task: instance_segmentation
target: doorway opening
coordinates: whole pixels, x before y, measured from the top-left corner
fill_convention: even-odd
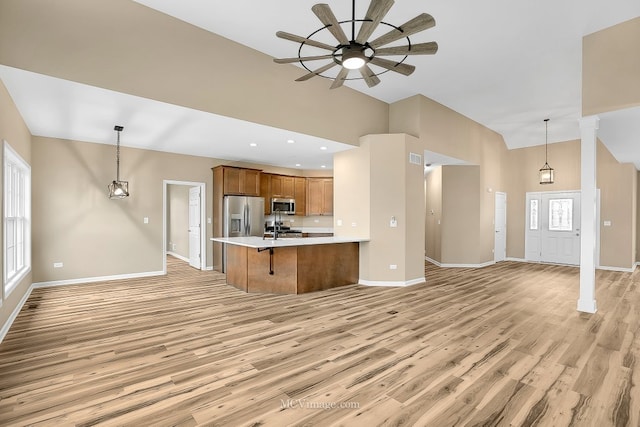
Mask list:
[[[170,254],[189,263],[189,265],[200,270],[206,270],[206,216],[206,200],[205,183],[199,182],[163,180],[163,272],[166,273],[166,256]]]

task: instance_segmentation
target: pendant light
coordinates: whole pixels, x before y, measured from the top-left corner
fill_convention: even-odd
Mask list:
[[[543,167],[539,171],[539,184],[554,184],[554,169],[550,167],[547,160],[548,148],[548,123],[549,119],[548,118],[544,120],[545,124],[545,163]]]
[[[121,181],[119,177],[120,161],[120,133],[124,127],[115,125],[114,129],[117,133],[116,160],[116,180],[112,181],[112,183],[108,185],[110,199],[121,199],[125,198],[129,196],[128,185],[128,181]]]

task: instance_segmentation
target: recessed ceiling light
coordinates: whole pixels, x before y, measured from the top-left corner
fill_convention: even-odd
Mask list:
[[[257,147],[257,143],[250,143],[250,146],[253,147]]]
[[[292,144],[296,142],[292,139],[288,139],[287,142],[288,144]]]
[[[297,162],[296,167],[300,167],[301,165],[302,164],[298,163]]]
[[[326,166],[325,165],[321,165],[321,168],[326,168]]]
[[[320,150],[327,150],[327,147],[326,146],[322,146],[321,145]]]

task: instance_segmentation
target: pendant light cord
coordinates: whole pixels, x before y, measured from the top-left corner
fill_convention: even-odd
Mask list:
[[[549,165],[548,164],[548,123],[549,119],[548,118],[544,120],[545,122],[545,164]]]
[[[117,138],[116,157],[116,162],[117,170],[116,177],[116,181],[120,182],[119,178],[119,174],[120,148],[120,130],[118,130],[117,133]]]

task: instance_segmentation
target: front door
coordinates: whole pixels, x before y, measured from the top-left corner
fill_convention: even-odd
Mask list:
[[[526,260],[561,264],[580,265],[580,192],[551,192],[547,193],[527,193],[527,209]]]
[[[200,186],[189,188],[189,265],[200,270],[201,267],[201,234],[200,230],[201,224],[201,207]]]

